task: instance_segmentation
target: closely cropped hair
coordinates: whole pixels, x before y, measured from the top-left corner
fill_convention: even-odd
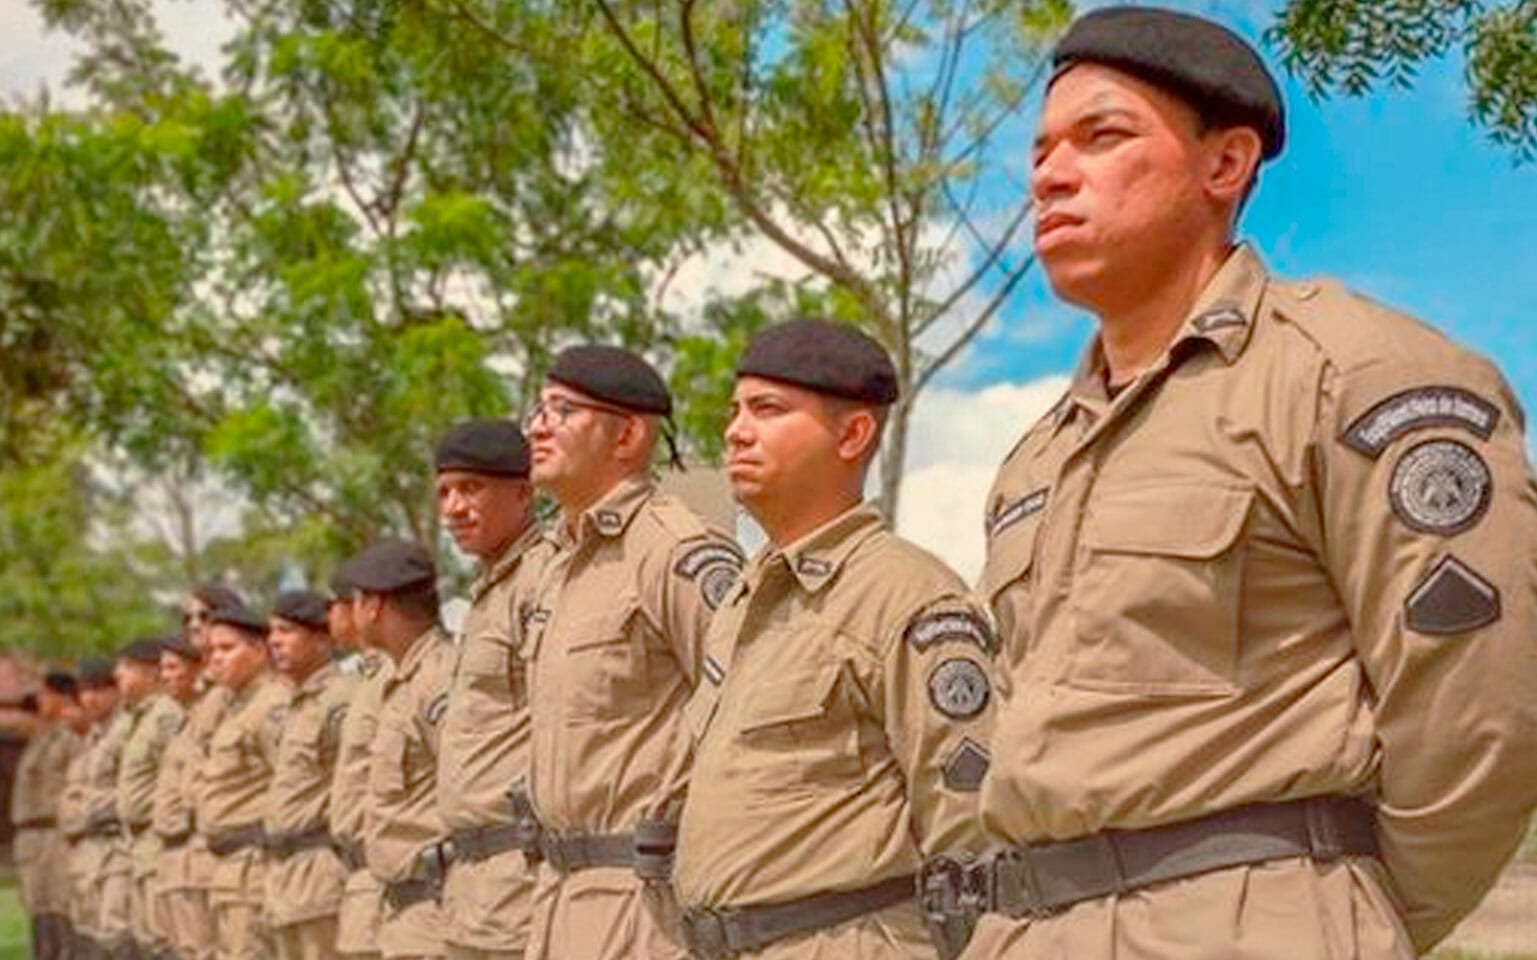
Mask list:
[[[387,595],[387,601],[402,613],[422,619],[438,620],[440,603],[435,583],[427,582],[418,586],[406,588]]]

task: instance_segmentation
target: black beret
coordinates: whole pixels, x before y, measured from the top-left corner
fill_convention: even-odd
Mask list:
[[[1251,126],[1260,134],[1265,160],[1280,154],[1285,142],[1284,107],[1276,81],[1252,46],[1234,32],[1214,22],[1195,15],[1154,7],[1115,6],[1096,9],[1073,21],[1053,52],[1053,81],[1073,65],[1084,62],[1105,64],[1161,87],[1189,102],[1203,117],[1222,126]]]
[[[243,601],[237,592],[230,588],[218,583],[206,583],[198,586],[192,591],[192,595],[209,607],[234,606],[242,605]]]
[[[883,406],[894,402],[899,394],[896,374],[888,354],[878,343],[852,326],[813,319],[799,319],[768,328],[757,334],[748,345],[737,365],[737,376],[756,376],[788,383],[843,398]]]
[[[52,692],[72,697],[77,692],[78,684],[75,675],[66,670],[59,668],[50,668],[43,678],[43,686]]]
[[[348,561],[344,568],[344,574],[354,589],[365,592],[387,594],[436,582],[436,572],[434,562],[429,552],[419,544],[401,539],[386,539],[372,545]]]
[[[324,597],[312,592],[303,590],[291,590],[279,593],[274,602],[272,616],[313,628],[324,629],[328,624],[326,613],[327,602]]]
[[[81,685],[88,687],[115,686],[115,676],[113,672],[113,661],[102,657],[92,657],[80,661],[78,671]]]
[[[156,638],[139,638],[126,645],[117,655],[118,659],[144,664],[158,664],[160,655],[162,651],[162,642]]]
[[[646,414],[668,415],[671,411],[671,396],[663,379],[649,363],[633,352],[616,347],[600,345],[586,345],[568,348],[559,355],[547,374],[549,380],[574,388],[598,400],[629,410]]]
[[[464,421],[453,426],[440,440],[435,453],[435,470],[455,469],[484,474],[527,478],[530,471],[530,458],[526,439],[518,425],[509,420],[488,418]]]
[[[161,641],[163,652],[171,653],[185,660],[197,662],[202,660],[202,653],[196,646],[178,632],[165,636]]]
[[[242,603],[213,606],[208,619],[211,624],[221,624],[236,627],[248,632],[262,634],[266,633],[267,625],[266,619]]]

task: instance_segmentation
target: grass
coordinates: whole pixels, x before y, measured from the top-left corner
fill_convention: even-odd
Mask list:
[[[14,873],[7,871],[0,875],[0,960],[27,960],[30,956],[30,922],[21,906]]]

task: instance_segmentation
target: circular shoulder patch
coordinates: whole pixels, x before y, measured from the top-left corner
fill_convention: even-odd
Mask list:
[[[1390,484],[1390,502],[1395,515],[1405,524],[1416,531],[1445,536],[1462,532],[1477,524],[1488,509],[1492,491],[1491,474],[1483,459],[1467,445],[1453,440],[1430,440],[1415,446],[1402,455],[1394,467]]]
[[[944,716],[958,720],[969,720],[981,713],[991,697],[991,687],[986,672],[978,662],[972,659],[959,657],[945,660],[934,669],[928,680],[928,691],[932,705]]]

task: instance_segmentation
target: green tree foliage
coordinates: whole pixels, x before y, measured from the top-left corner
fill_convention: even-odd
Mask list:
[[[1495,142],[1511,149],[1519,160],[1537,160],[1537,0],[1390,0],[1290,0],[1266,36],[1280,49],[1285,65],[1304,80],[1316,96],[1338,91],[1361,96],[1383,82],[1399,86],[1412,85],[1419,64],[1460,48],[1464,55],[1471,114]]]

